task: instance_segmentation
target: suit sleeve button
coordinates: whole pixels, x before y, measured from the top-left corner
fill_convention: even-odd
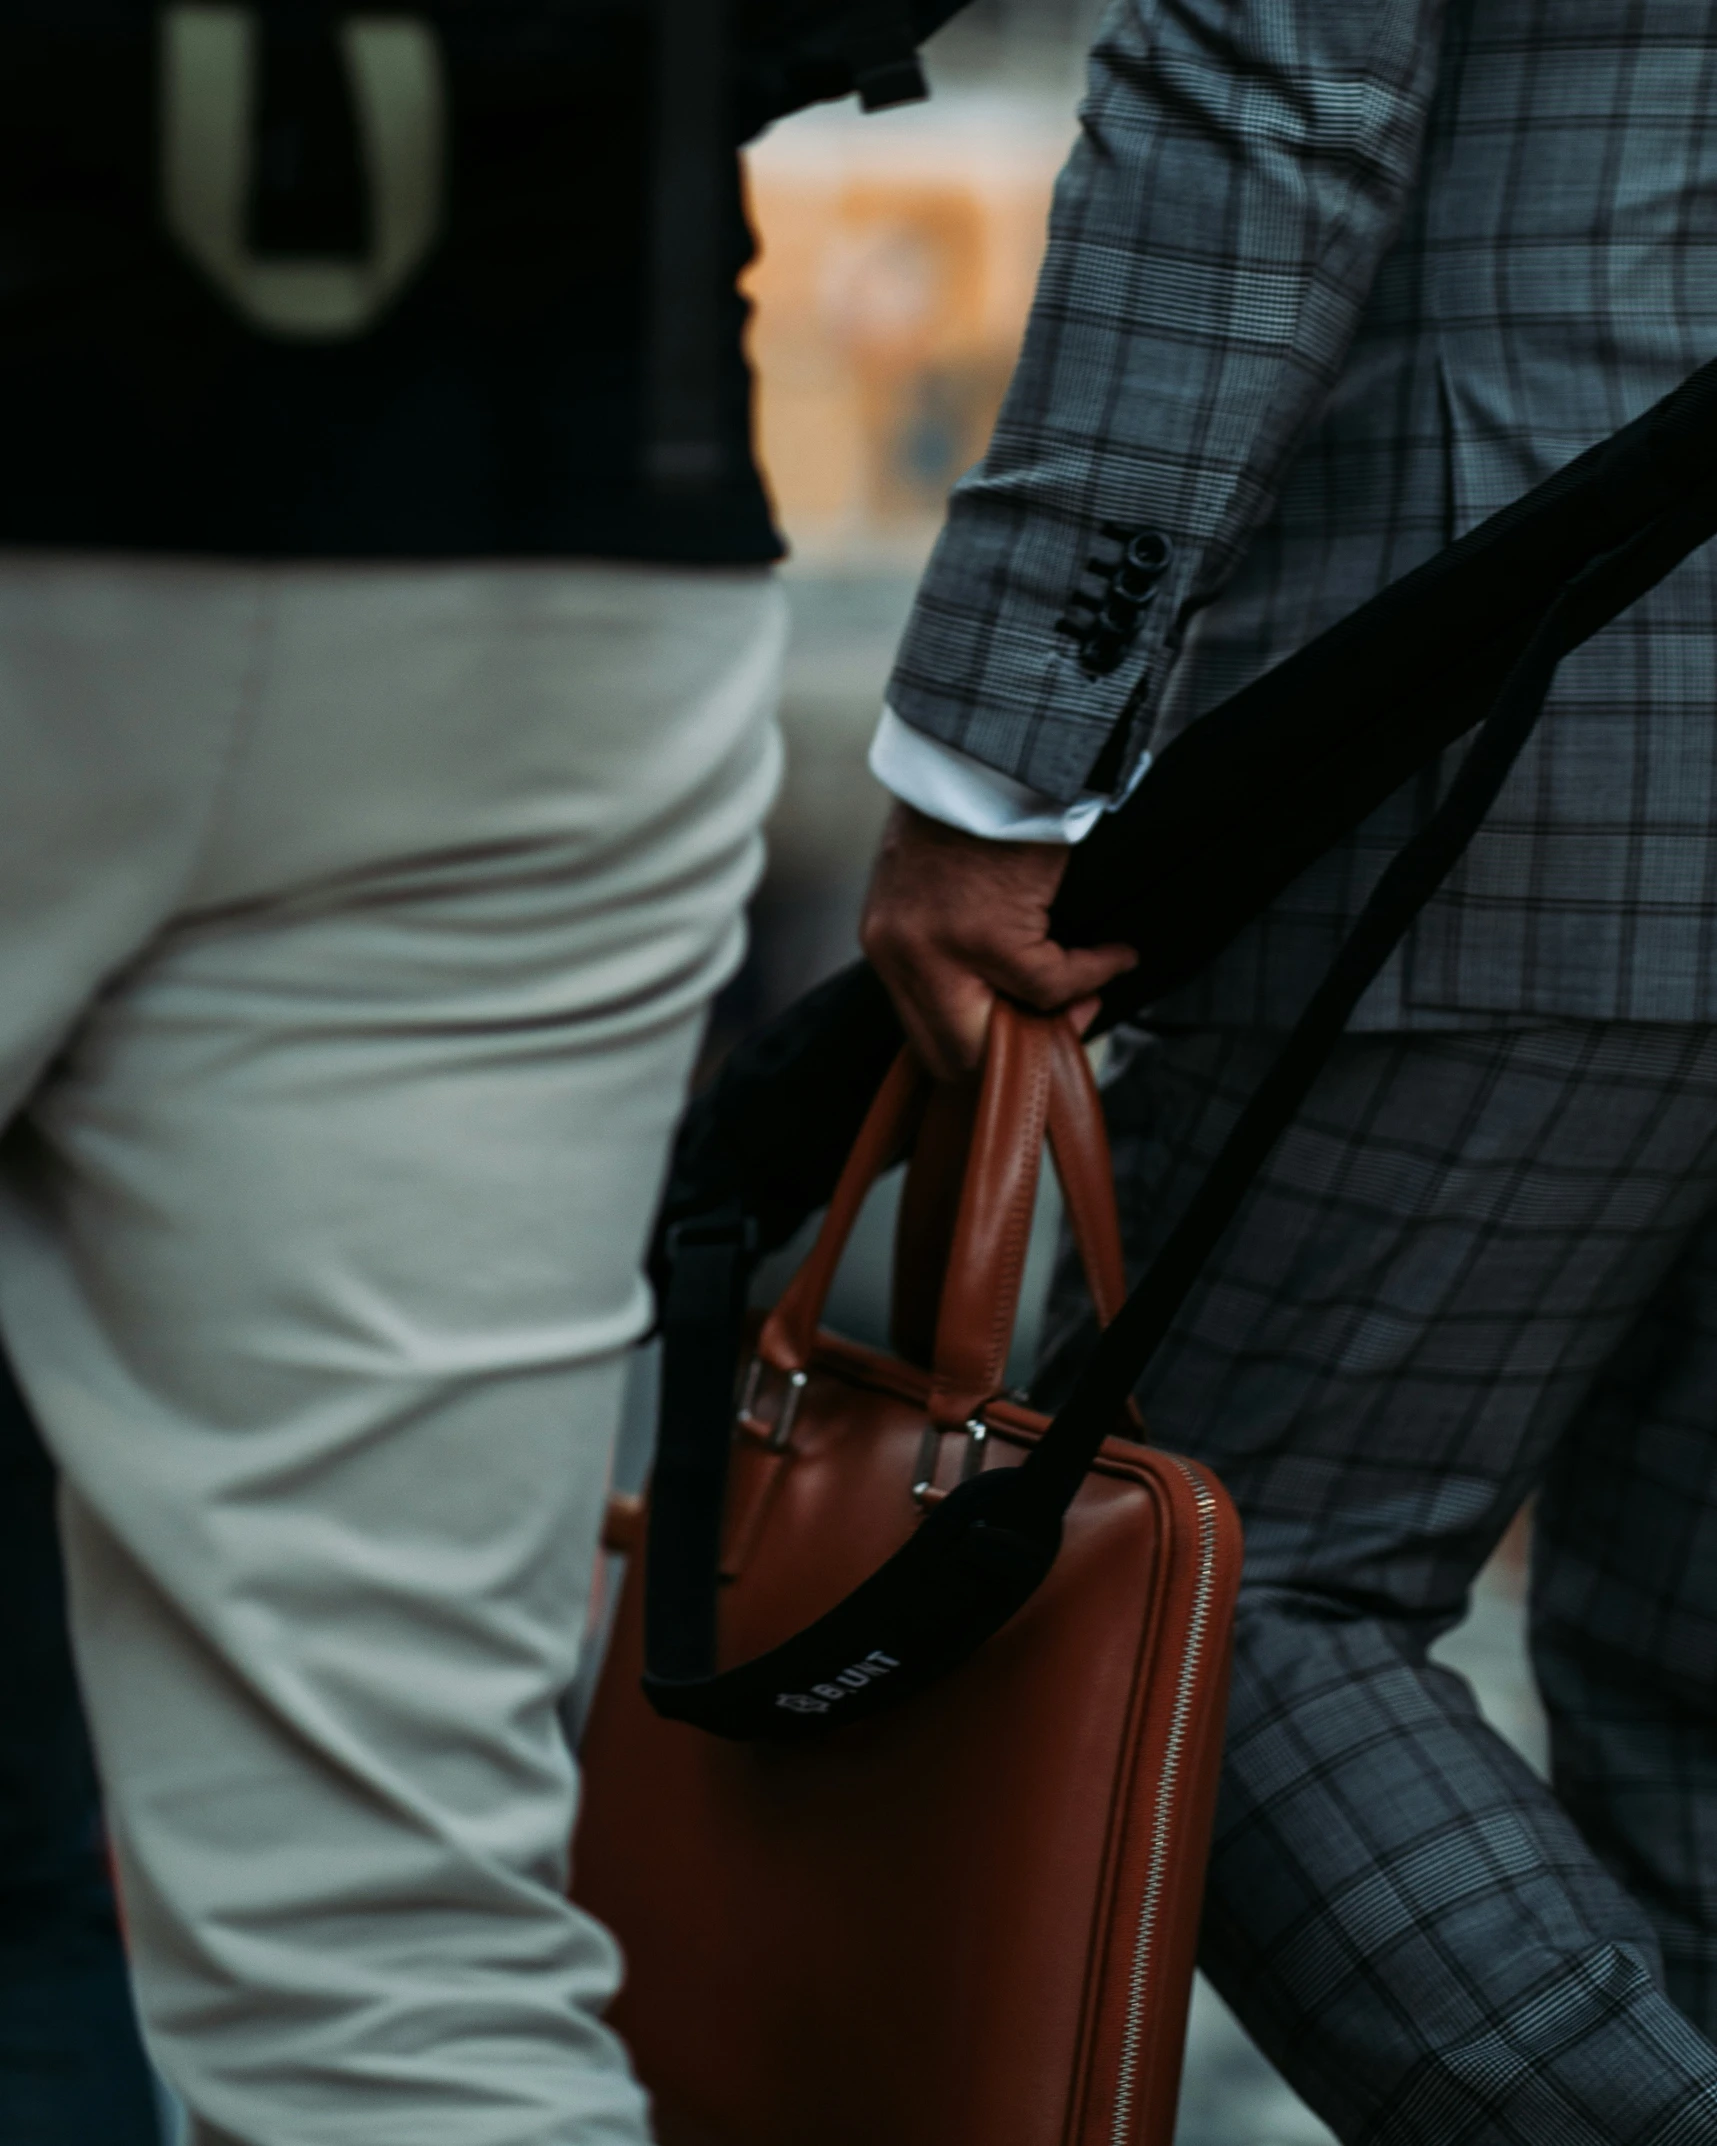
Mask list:
[[[1087,637],[1081,652],[1081,666],[1089,676],[1101,676],[1112,672],[1119,664],[1127,643],[1128,638],[1100,626]]]
[[[1123,571],[1129,571],[1129,578],[1149,586],[1159,580],[1172,561],[1174,550],[1171,540],[1160,531],[1151,529],[1137,531],[1127,542],[1123,557]]]

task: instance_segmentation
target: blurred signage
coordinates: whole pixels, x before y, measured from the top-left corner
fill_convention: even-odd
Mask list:
[[[747,284],[756,307],[751,346],[759,377],[758,442],[779,515],[798,556],[816,565],[916,563],[936,533],[950,485],[983,451],[1013,365],[1035,281],[1052,185],[1074,130],[1071,108],[1012,96],[953,93],[921,106],[867,118],[841,108],[806,114],[779,126],[749,153],[748,176],[761,253]]]

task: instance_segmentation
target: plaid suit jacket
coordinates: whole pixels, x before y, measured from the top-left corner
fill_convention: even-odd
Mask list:
[[[897,661],[891,703],[914,726],[1060,799],[1125,780],[1141,755],[1414,564],[1634,415],[1717,351],[1717,35],[1706,0],[1116,0],[1095,48],[1080,140],[1058,185],[1042,278],[1019,363],[987,459],[958,486]],[[1360,1026],[1444,1026],[1533,1015],[1685,1021],[1717,1018],[1717,570],[1708,549],[1565,665],[1543,723],[1475,845],[1360,1009]],[[1385,862],[1434,799],[1448,768],[1429,770],[1306,875],[1166,1014],[1270,1026],[1292,1016]],[[1131,531],[1166,534],[1173,557],[1104,668],[1077,633]]]

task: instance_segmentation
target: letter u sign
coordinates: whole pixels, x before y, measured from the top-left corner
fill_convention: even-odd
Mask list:
[[[286,338],[332,340],[361,333],[384,311],[428,254],[442,219],[445,95],[439,45],[429,25],[406,17],[352,15],[339,24],[338,39],[358,118],[362,167],[371,198],[372,247],[368,257],[259,258],[246,246],[245,215],[251,180],[260,37],[257,16],[245,6],[182,4],[166,6],[161,15],[162,176],[165,220],[176,241],[255,327]]]

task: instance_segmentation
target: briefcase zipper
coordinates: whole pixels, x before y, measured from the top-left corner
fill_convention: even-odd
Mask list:
[[[1199,1523],[1198,1550],[1199,1566],[1190,1621],[1163,1758],[1151,1834],[1145,1889],[1141,1900],[1129,1978],[1122,2044],[1115,2096],[1111,2146],[1128,2146],[1154,1941],[1166,1876],[1172,1807],[1182,1761],[1195,1686],[1207,1636],[1215,1576],[1218,1505],[1215,1496],[1195,1470],[1172,1455],[1164,1455],[1182,1472],[1194,1491]]]

